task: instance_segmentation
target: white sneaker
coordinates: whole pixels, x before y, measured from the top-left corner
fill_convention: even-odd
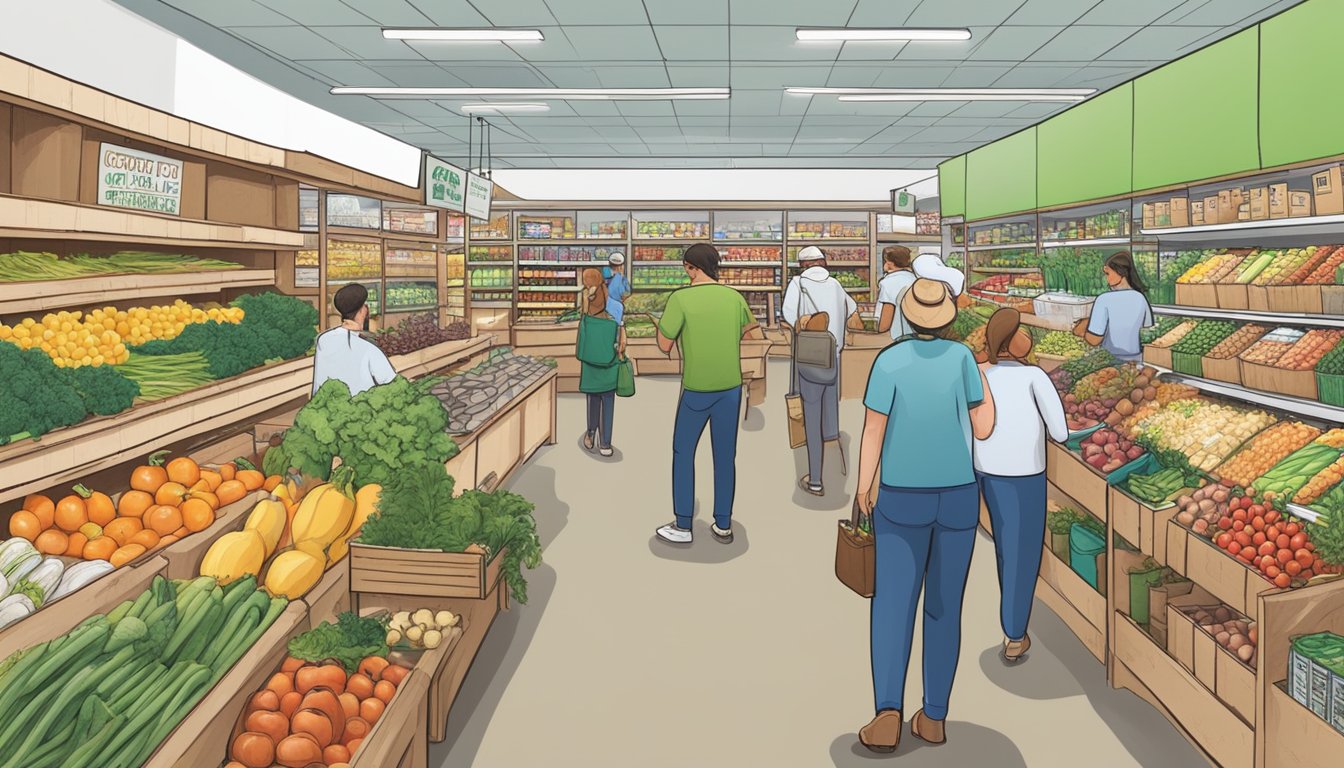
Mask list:
[[[711,526],[711,531],[715,538],[722,543],[727,544],[733,542],[733,533],[731,529],[723,529],[719,527],[714,522]]]
[[[614,451],[612,447],[604,447],[599,449],[599,454],[603,457],[611,457],[614,455]]]
[[[660,527],[656,532],[657,536],[667,542],[677,544],[689,544],[692,540],[692,530],[679,528],[675,522]]]

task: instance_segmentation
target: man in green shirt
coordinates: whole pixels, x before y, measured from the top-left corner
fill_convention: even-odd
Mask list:
[[[709,244],[696,244],[684,251],[683,265],[691,279],[691,286],[672,292],[658,328],[658,344],[664,353],[670,353],[675,343],[680,343],[682,358],[682,388],[673,436],[673,502],[676,521],[658,529],[657,535],[668,543],[690,544],[695,490],[695,454],[706,424],[710,427],[714,466],[714,522],[710,529],[716,539],[726,544],[732,541],[731,515],[735,490],[735,460],[742,391],[740,340],[745,337],[764,338],[741,293],[718,283],[719,253]]]

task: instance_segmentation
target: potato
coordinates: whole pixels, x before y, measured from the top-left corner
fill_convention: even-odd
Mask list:
[[[1225,622],[1232,618],[1232,613],[1230,609],[1225,606],[1219,606],[1215,609],[1214,614],[1218,621]]]
[[[1243,634],[1235,633],[1230,636],[1227,646],[1228,649],[1235,651],[1247,644],[1247,639]]]
[[[1145,375],[1141,375],[1135,379],[1135,387],[1139,389],[1146,389],[1150,383],[1150,379]]]
[[[1178,498],[1177,502],[1177,506],[1183,509],[1185,508],[1193,502],[1193,498],[1189,495],[1183,495]]]
[[[1215,639],[1218,644],[1226,648],[1232,635],[1226,631],[1220,631],[1215,635]]]
[[[1246,644],[1236,648],[1236,654],[1240,660],[1254,666],[1253,662],[1255,657],[1255,646],[1251,644]]]
[[[1144,399],[1145,391],[1141,386],[1132,391],[1129,396],[1130,400],[1134,402],[1140,402]]]
[[[1193,524],[1195,518],[1194,514],[1187,511],[1183,511],[1177,515],[1177,520],[1179,524],[1187,527]]]
[[[1206,498],[1200,501],[1199,504],[1200,511],[1206,513],[1214,512],[1217,506],[1214,500]]]

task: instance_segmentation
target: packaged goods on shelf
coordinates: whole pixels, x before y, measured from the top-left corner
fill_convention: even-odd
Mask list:
[[[386,288],[386,309],[389,313],[412,307],[430,307],[438,305],[438,290],[436,282],[408,282],[388,281]]]
[[[1023,275],[1003,274],[998,274],[971,284],[968,292],[973,296],[1032,298],[1041,294],[1044,289],[1044,284],[1039,276],[1028,274]]]
[[[624,219],[619,220],[599,221],[593,221],[577,228],[576,235],[577,239],[623,239],[627,236],[628,222]]]
[[[747,286],[778,287],[779,283],[779,272],[776,268],[764,267],[738,267],[722,266],[720,272],[719,280],[723,283],[738,286]]]
[[[705,221],[676,220],[668,221],[659,221],[637,220],[635,238],[642,239],[708,239],[710,232],[709,222]]]
[[[510,267],[475,267],[471,270],[470,283],[472,288],[512,288],[514,280],[514,270]]]
[[[437,235],[438,214],[434,211],[428,211],[417,209],[406,209],[383,207],[383,225],[384,229],[392,232]]]
[[[996,224],[978,228],[973,228],[970,234],[972,245],[1011,245],[1015,244],[1034,245],[1036,238],[1035,229],[1032,223],[1026,222]]]
[[[640,287],[677,287],[689,284],[689,278],[684,270],[679,266],[637,266],[633,270],[633,282],[636,289]]]
[[[869,249],[865,246],[836,246],[828,245],[821,248],[827,259],[829,269],[836,264],[869,263]],[[794,245],[787,248],[790,267],[800,266],[797,257],[803,246]]]
[[[638,262],[647,261],[656,261],[679,262],[684,252],[683,248],[675,246],[659,246],[637,245],[634,249],[634,261]],[[721,258],[727,259],[723,252],[729,249],[720,249]]]
[[[997,249],[977,252],[972,257],[973,271],[980,268],[1039,269],[1040,261],[1035,249]]]
[[[460,239],[464,237],[465,225],[465,217],[450,214],[447,218],[447,225],[445,231],[445,237],[448,239]]]
[[[794,220],[789,223],[789,238],[798,240],[817,239],[860,239],[868,237],[868,226],[866,222],[850,221],[798,221]]]
[[[553,217],[520,216],[518,220],[518,239],[574,239],[576,236],[574,218],[561,216]]]
[[[1041,237],[1043,241],[1092,239],[1129,236],[1129,213],[1122,209],[1079,218],[1059,220],[1043,220]]]
[[[511,246],[486,246],[472,245],[468,251],[468,260],[472,262],[484,261],[489,262],[512,262],[513,258]]]
[[[354,195],[338,194],[328,194],[326,216],[328,226],[350,228],[379,230],[383,224],[382,207],[379,201]]]
[[[1280,327],[1266,335],[1259,341],[1241,353],[1239,357],[1242,361],[1264,365],[1273,365],[1290,349],[1305,336],[1305,332],[1295,328]]]
[[[752,239],[767,240],[780,240],[782,236],[782,224],[781,219],[777,217],[754,220],[734,220],[717,222],[714,231],[714,240]]]
[[[518,247],[518,257],[520,262],[546,261],[565,262],[605,262],[615,253],[624,253],[624,247],[610,246],[540,246],[531,245]]]
[[[519,303],[563,303],[572,305],[576,302],[577,292],[564,292],[548,291],[543,288],[520,291],[519,298]]]
[[[781,254],[779,246],[719,246],[717,249],[721,258],[721,264],[726,264],[737,261],[756,262],[776,262],[780,261]],[[674,249],[676,253],[667,258],[676,259],[681,259],[681,249]],[[654,248],[655,251],[660,249]]]
[[[1287,691],[1289,696],[1327,722],[1339,732],[1344,733],[1344,637],[1330,632],[1324,632],[1291,638],[1287,675]]]
[[[509,215],[506,211],[484,222],[473,219],[470,225],[470,237],[474,240],[482,239],[491,240],[504,240],[509,238]]]
[[[366,278],[377,278],[382,274],[383,250],[380,243],[355,241],[328,240],[327,253],[327,276],[329,280],[340,280]]]

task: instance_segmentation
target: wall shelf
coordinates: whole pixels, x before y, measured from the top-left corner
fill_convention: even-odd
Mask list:
[[[275,285],[275,270],[244,269],[158,274],[100,275],[53,280],[0,283],[0,315],[40,312],[52,309],[111,304],[118,302],[153,297],[217,294],[226,289]]]
[[[973,245],[964,249],[970,252],[978,252],[1004,250],[1035,250],[1037,246],[1033,241],[1032,243],[1006,244]]]
[[[270,228],[196,221],[113,208],[20,198],[9,195],[0,195],[0,237],[24,239],[51,239],[167,245],[203,248],[218,247],[269,250],[301,250],[304,245],[304,233]]]
[[[1262,230],[1271,230],[1275,231],[1294,230],[1294,234],[1337,234],[1344,231],[1344,215],[1331,215],[1234,222],[1222,224],[1164,228],[1141,229],[1141,235],[1164,238],[1195,236],[1226,233],[1242,234]]]
[[[1093,247],[1129,245],[1131,241],[1129,237],[1111,237],[1102,238],[1075,240],[1065,240],[1043,241],[1041,245],[1042,249],[1050,249],[1066,247]]]
[[[1172,315],[1187,317],[1223,319],[1236,321],[1286,325],[1297,325],[1332,328],[1344,328],[1344,316],[1334,315],[1323,315],[1226,310],[1176,305],[1155,305],[1151,308],[1155,314]]]
[[[1267,407],[1275,408],[1305,417],[1338,424],[1344,424],[1344,409],[1315,401],[1251,389],[1237,385],[1180,374],[1162,366],[1144,363],[1168,375],[1168,379],[1194,387],[1202,391],[1258,404]]]

